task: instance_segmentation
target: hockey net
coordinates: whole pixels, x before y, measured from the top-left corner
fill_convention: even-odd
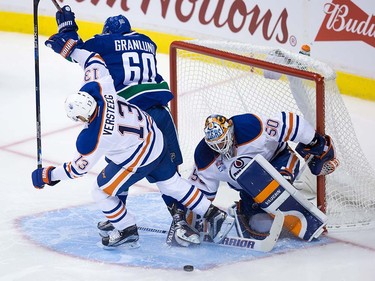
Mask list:
[[[202,138],[204,122],[207,116],[214,113],[230,116],[243,113],[254,113],[272,117],[279,111],[290,111],[302,115],[321,133],[325,133],[331,136],[335,144],[340,165],[335,172],[325,177],[321,176],[316,178],[304,173],[302,188],[311,192],[316,192],[317,204],[329,217],[328,230],[337,230],[367,228],[373,227],[375,218],[375,173],[361,149],[349,115],[337,86],[335,72],[327,65],[307,56],[269,47],[262,47],[241,43],[217,41],[192,40],[173,42],[170,49],[170,86],[176,97],[170,106],[178,128],[179,139],[184,159],[179,171],[186,177],[190,174],[194,162],[193,157],[195,147]]]

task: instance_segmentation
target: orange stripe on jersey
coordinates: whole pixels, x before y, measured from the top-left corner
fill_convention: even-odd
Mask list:
[[[116,213],[115,214],[110,216],[105,216],[109,219],[111,219],[116,217],[120,215],[125,209],[125,205],[123,205],[121,209]]]
[[[69,174],[71,174],[72,169],[71,168],[71,162],[68,163],[66,168]]]
[[[103,189],[104,192],[110,195],[112,195],[114,191],[121,182],[134,170],[136,166],[145,154],[147,149],[150,146],[152,136],[153,134],[151,129],[148,134],[146,139],[146,143],[143,147],[139,155],[138,156],[129,167],[129,168],[124,170],[110,185]],[[150,126],[152,126],[152,121],[149,116],[147,117],[150,123]]]
[[[99,54],[95,54],[94,57],[95,58],[102,61],[104,63],[105,63],[103,59]]]
[[[261,203],[265,201],[272,193],[273,192],[279,187],[279,183],[275,180],[273,180],[255,197],[254,199],[257,203]]]
[[[290,165],[287,167],[286,168],[287,171],[291,173],[293,173],[293,171],[295,167],[298,160],[298,157],[297,156],[292,154],[292,156],[291,154],[292,158],[290,162]]]
[[[199,196],[200,192],[198,189],[196,189],[193,196],[192,197],[185,205],[188,206],[193,202],[194,202],[195,199]]]
[[[294,120],[293,116],[294,117],[293,113],[290,112],[289,115],[289,127],[288,132],[284,140],[284,141],[288,141],[290,137],[291,133],[293,129]]]

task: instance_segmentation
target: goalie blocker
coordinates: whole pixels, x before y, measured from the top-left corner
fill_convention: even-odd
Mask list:
[[[264,211],[275,216],[278,210],[282,212],[285,216],[284,225],[291,233],[304,240],[309,241],[320,236],[327,221],[327,216],[323,213],[314,205],[310,202],[284,178],[278,172],[263,156],[257,155],[237,176],[237,181],[243,189],[249,193]]]

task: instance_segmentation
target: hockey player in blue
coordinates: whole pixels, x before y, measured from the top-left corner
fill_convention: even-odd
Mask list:
[[[107,159],[107,164],[94,181],[92,194],[94,199],[109,222],[113,227],[112,231],[102,237],[102,245],[110,247],[115,247],[123,244],[132,247],[138,246],[138,233],[135,219],[126,206],[126,200],[130,186],[144,178],[157,185],[161,192],[177,200],[186,207],[202,215],[211,222],[211,236],[214,242],[221,242],[233,225],[233,219],[224,212],[215,207],[199,190],[178,174],[168,154],[165,144],[163,135],[152,117],[133,104],[129,103],[122,97],[117,95],[110,75],[103,59],[98,54],[77,48],[77,41],[64,34],[60,33],[52,36],[46,41],[46,45],[65,57],[69,57],[78,62],[84,70],[84,84],[78,92],[67,97],[65,104],[65,109],[68,117],[77,122],[82,122],[83,128],[76,141],[76,152],[71,160],[56,167],[51,166],[37,169],[32,173],[33,185],[37,188],[43,188],[45,184],[54,185],[63,180],[73,179],[84,176],[103,156]],[[188,239],[180,241],[182,246],[187,246],[191,243],[200,244],[199,235],[194,235]],[[184,237],[184,230],[180,225],[176,225],[174,231],[181,232],[179,237]]]
[[[197,146],[194,154],[195,166],[194,170],[190,177],[191,183],[199,187],[210,200],[214,200],[219,187],[220,182],[225,182],[232,188],[238,191],[241,199],[235,208],[237,222],[236,225],[239,235],[261,239],[265,237],[272,220],[267,214],[274,215],[276,210],[283,211],[286,217],[284,224],[292,233],[301,238],[308,241],[320,235],[326,222],[326,216],[310,203],[291,185],[299,171],[299,159],[296,153],[289,147],[288,142],[298,143],[295,149],[305,159],[310,158],[308,164],[313,175],[326,175],[334,171],[339,163],[335,156],[333,142],[329,136],[323,136],[315,132],[314,128],[301,116],[290,112],[282,112],[272,118],[268,118],[251,114],[236,115],[230,118],[216,114],[209,116],[206,120],[204,130],[205,136]]]
[[[118,95],[124,98],[129,102],[137,106],[152,116],[164,136],[171,159],[176,167],[183,162],[175,126],[168,107],[168,103],[173,97],[168,85],[161,75],[158,73],[156,56],[157,46],[149,37],[145,35],[132,30],[131,25],[127,18],[122,15],[110,17],[105,21],[102,33],[95,36],[84,42],[78,36],[78,27],[75,21],[75,15],[69,6],[64,6],[61,11],[56,12],[56,19],[58,26],[59,33],[67,33],[71,37],[77,40],[79,48],[98,53],[104,60],[114,81],[114,85]],[[173,218],[172,227],[176,223],[182,224],[186,231],[186,236],[194,234],[194,230],[185,222],[184,207],[171,197],[163,195],[163,198]],[[113,227],[107,222],[102,222],[98,224],[99,229],[109,230]]]

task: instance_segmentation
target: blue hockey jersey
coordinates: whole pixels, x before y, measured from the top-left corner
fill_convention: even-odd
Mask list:
[[[81,48],[93,52],[98,53],[104,60],[114,81],[114,83],[117,94],[123,97],[128,101],[144,110],[156,105],[167,105],[169,101],[174,97],[170,91],[167,82],[165,82],[162,76],[158,73],[156,55],[157,46],[148,36],[133,31],[133,32],[125,34],[105,34],[96,35],[82,44]]]

